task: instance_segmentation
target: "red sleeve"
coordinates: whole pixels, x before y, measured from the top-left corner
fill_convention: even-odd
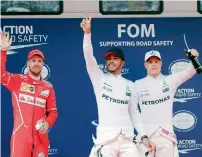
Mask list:
[[[57,118],[58,113],[56,105],[56,100],[55,93],[53,87],[51,87],[50,90],[49,96],[47,101],[47,105],[46,110],[47,108],[47,115],[46,120],[49,124],[51,128],[54,124]]]
[[[16,75],[9,73],[6,69],[6,64],[7,58],[6,51],[2,51],[4,52],[1,51],[1,80],[0,79],[1,84],[5,86],[9,91],[13,91],[15,86],[15,83]]]

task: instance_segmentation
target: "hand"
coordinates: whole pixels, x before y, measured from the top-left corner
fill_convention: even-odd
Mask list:
[[[47,133],[48,129],[49,129],[49,125],[48,122],[44,121],[46,122],[43,122],[42,126],[40,127],[39,132],[43,134]]]
[[[199,54],[197,50],[193,49],[191,49],[191,55],[197,57],[199,56]]]
[[[92,17],[91,19],[91,14],[86,14],[86,18],[82,20],[82,21],[80,25],[84,32],[84,33],[89,34],[91,33],[91,21]]]
[[[9,38],[9,33],[3,32],[1,32],[1,39],[0,44],[1,42],[0,48],[1,46],[1,51],[7,51],[11,45],[12,41],[12,38]]]
[[[153,143],[146,138],[145,137],[142,141],[142,142],[148,149],[148,150],[150,153],[155,150],[155,147]]]

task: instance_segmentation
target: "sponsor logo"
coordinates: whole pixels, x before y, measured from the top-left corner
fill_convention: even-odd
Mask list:
[[[170,96],[168,96],[157,100],[149,101],[142,101],[142,105],[154,105],[165,102],[166,101],[170,99]]]
[[[34,87],[32,86],[30,86],[29,89],[30,92],[34,92]]]
[[[35,105],[40,107],[45,108],[46,106],[46,100],[44,99],[38,98],[37,96],[36,100]]]
[[[126,85],[126,96],[131,96],[131,91],[129,85]]]
[[[106,85],[110,87],[112,87],[112,86],[106,83],[103,83]]]
[[[45,80],[47,80],[49,77],[51,72],[50,71],[50,67],[49,69],[48,65],[45,65],[44,63],[44,65],[41,72],[41,77]],[[22,72],[20,73],[25,74],[29,71],[29,69],[26,64],[22,69]]]
[[[161,132],[163,135],[176,139],[176,135],[171,133],[168,131],[164,129],[162,129]]]
[[[129,96],[130,98],[131,94],[132,93],[127,92],[126,91],[126,96]]]
[[[201,93],[197,92],[196,92],[194,88],[181,88],[177,89],[177,90],[175,94],[174,102],[178,102],[183,103],[187,102],[187,101],[192,99],[201,98]]]
[[[146,97],[150,95],[149,93],[144,93],[139,95],[141,96],[139,97]]]
[[[43,99],[36,97],[36,101],[35,98],[32,96],[28,95],[19,93],[19,101],[25,103],[38,106],[44,108],[46,107],[46,101],[47,100]]]
[[[175,113],[174,113],[173,117],[173,121],[174,129],[180,132],[186,132],[190,131],[194,129],[197,123],[197,119],[195,115],[191,112],[186,110],[181,110],[179,111]]]
[[[109,92],[113,92],[111,91],[113,90],[105,86],[103,86],[103,89]]]
[[[117,38],[116,40],[100,41],[99,44],[100,47],[117,46],[122,47],[126,46],[127,47],[133,47],[150,46],[171,46],[173,45],[173,41],[171,40],[149,40],[149,38],[152,39],[156,39],[155,25],[153,24],[128,24],[130,25],[124,24],[118,24],[116,29],[117,31]],[[122,38],[126,39],[131,38],[128,42],[128,40],[121,40]]]
[[[34,94],[35,92],[35,87],[32,85],[26,83],[22,83],[20,89],[20,91],[26,92]]]
[[[40,95],[48,97],[49,95],[49,90],[45,90],[41,89],[41,91]]]
[[[115,99],[104,94],[102,94],[102,98],[104,98],[104,99],[114,103],[121,104],[128,104],[128,101],[126,100]]]
[[[183,154],[187,154],[191,152],[189,151],[193,151],[197,150],[202,149],[202,144],[198,144],[197,141],[192,139],[193,140],[179,140],[178,143],[178,147],[179,153]]]
[[[150,51],[150,55],[153,56],[156,54],[156,51]]]
[[[12,42],[19,43],[27,43],[22,45],[11,46],[8,51],[7,54],[14,54],[18,53],[17,49],[36,46],[47,44],[48,39],[48,35],[44,34],[42,34],[39,32],[35,32],[34,27],[35,26],[29,25],[22,25],[18,26],[12,25],[7,25],[5,26],[4,26],[0,29],[2,30],[9,33],[10,34],[12,38]]]
[[[22,90],[26,90],[24,91],[28,90],[28,85],[26,84],[22,84],[21,86]]]
[[[187,67],[189,63],[189,61],[184,59],[181,59],[177,60],[171,63],[168,69],[169,70],[169,74],[174,74],[184,71]]]
[[[105,73],[109,72],[108,71],[107,66],[103,64],[99,64],[98,67]],[[121,70],[121,74],[128,74],[129,73],[129,69],[128,68],[124,68]]]
[[[32,96],[19,93],[19,101],[25,103],[29,104],[34,105],[34,97]]]
[[[150,95],[149,92],[149,90],[147,86],[144,86],[140,91],[140,97],[145,97]]]
[[[40,91],[40,94],[43,90],[43,87],[39,87]]]
[[[169,91],[169,86],[166,81],[167,80],[163,80],[162,85],[162,91],[165,92]]]
[[[139,37],[139,36],[143,38],[146,37],[155,37],[155,25],[153,24],[145,25],[147,24],[136,25],[138,24],[131,24],[127,26],[126,24],[119,24],[117,25],[118,29],[118,38],[121,38],[122,36],[122,34],[127,34],[130,38],[134,38]]]

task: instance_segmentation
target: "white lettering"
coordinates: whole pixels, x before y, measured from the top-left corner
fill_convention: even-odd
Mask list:
[[[137,36],[144,37],[155,37],[155,28],[154,24],[149,24],[149,26],[146,26],[146,24],[142,24],[139,26],[135,24],[131,24],[127,26],[129,27],[126,28],[126,24],[118,24],[118,38],[121,38],[123,33],[126,33],[126,29],[127,29],[127,33],[129,37],[134,38],[139,37]]]
[[[150,37],[150,33],[152,37],[155,37],[155,29],[154,24],[150,24],[149,27],[149,29],[147,29],[146,24],[142,24],[141,35],[141,37],[144,37],[144,32],[146,36],[146,37]]]
[[[184,92],[189,93],[187,92],[191,93],[194,93],[194,89],[178,89],[177,92],[184,93]]]
[[[132,24],[128,26],[127,31],[128,35],[132,38],[135,38],[139,36],[140,32],[140,31],[139,27],[135,24]],[[134,26],[135,30],[135,34],[132,34],[131,30]]]
[[[33,34],[34,33],[33,30],[33,26],[24,26],[20,25],[22,26],[5,26],[3,27],[3,31],[8,32],[10,32],[10,34]]]
[[[126,25],[127,24],[118,24],[118,38],[121,38],[121,33],[125,33],[126,31],[122,29],[124,27],[125,29]]]

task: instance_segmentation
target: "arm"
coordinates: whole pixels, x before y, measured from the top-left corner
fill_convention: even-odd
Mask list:
[[[146,153],[152,152],[155,148],[154,144],[149,140],[147,135],[145,133],[144,129],[141,114],[139,109],[138,108],[138,102],[139,102],[137,90],[136,83],[134,83],[133,85],[132,83],[131,93],[131,97],[129,109],[129,113],[133,124],[134,128],[137,129],[138,133],[138,138],[140,138],[142,143],[148,148],[148,152]]]
[[[183,71],[176,74],[171,75],[171,79],[174,84],[174,87],[177,88],[182,84],[188,80],[189,79],[193,77],[196,72],[196,71],[193,66],[192,63],[189,63],[188,67]]]
[[[97,62],[93,54],[93,49],[91,41],[91,16],[89,15],[87,15],[85,19],[81,22],[81,28],[83,29],[84,33],[83,46],[84,56],[88,73],[90,77],[92,82],[95,82],[100,79],[103,74],[103,73],[99,68],[97,64]]]
[[[171,76],[172,82],[174,82],[174,84],[175,88],[179,88],[178,87],[189,79],[193,77],[196,72],[196,71],[194,67],[191,62],[190,62],[188,67],[183,71],[179,73],[172,75]],[[190,49],[192,50],[190,52],[192,56],[198,57],[199,55],[198,51],[194,49]]]
[[[48,123],[51,128],[54,124],[57,118],[58,114],[58,113],[56,105],[56,99],[53,87],[51,86],[49,95],[48,97],[46,109],[47,109],[47,115],[46,120]]]
[[[0,40],[1,46],[1,81],[0,81],[2,85],[4,85],[9,91],[13,91],[15,84],[15,80],[17,77],[16,75],[12,74],[9,73],[6,69],[7,54],[6,56],[7,51],[9,48],[11,44],[12,40],[11,37],[9,40],[9,35],[8,35],[4,32],[2,32],[1,35],[1,42]]]
[[[84,57],[85,59],[87,70],[90,77],[93,82],[100,79],[103,74],[103,73],[99,68],[97,64],[97,62],[93,54],[93,49],[91,41],[91,34],[86,34],[86,33],[84,34],[83,45]]]
[[[138,137],[141,137],[145,135],[145,131],[144,131],[142,119],[140,111],[138,107],[138,95],[135,83],[133,85],[132,83],[131,93],[131,97],[129,107],[129,112],[134,128],[137,129],[139,135],[141,135]]]

